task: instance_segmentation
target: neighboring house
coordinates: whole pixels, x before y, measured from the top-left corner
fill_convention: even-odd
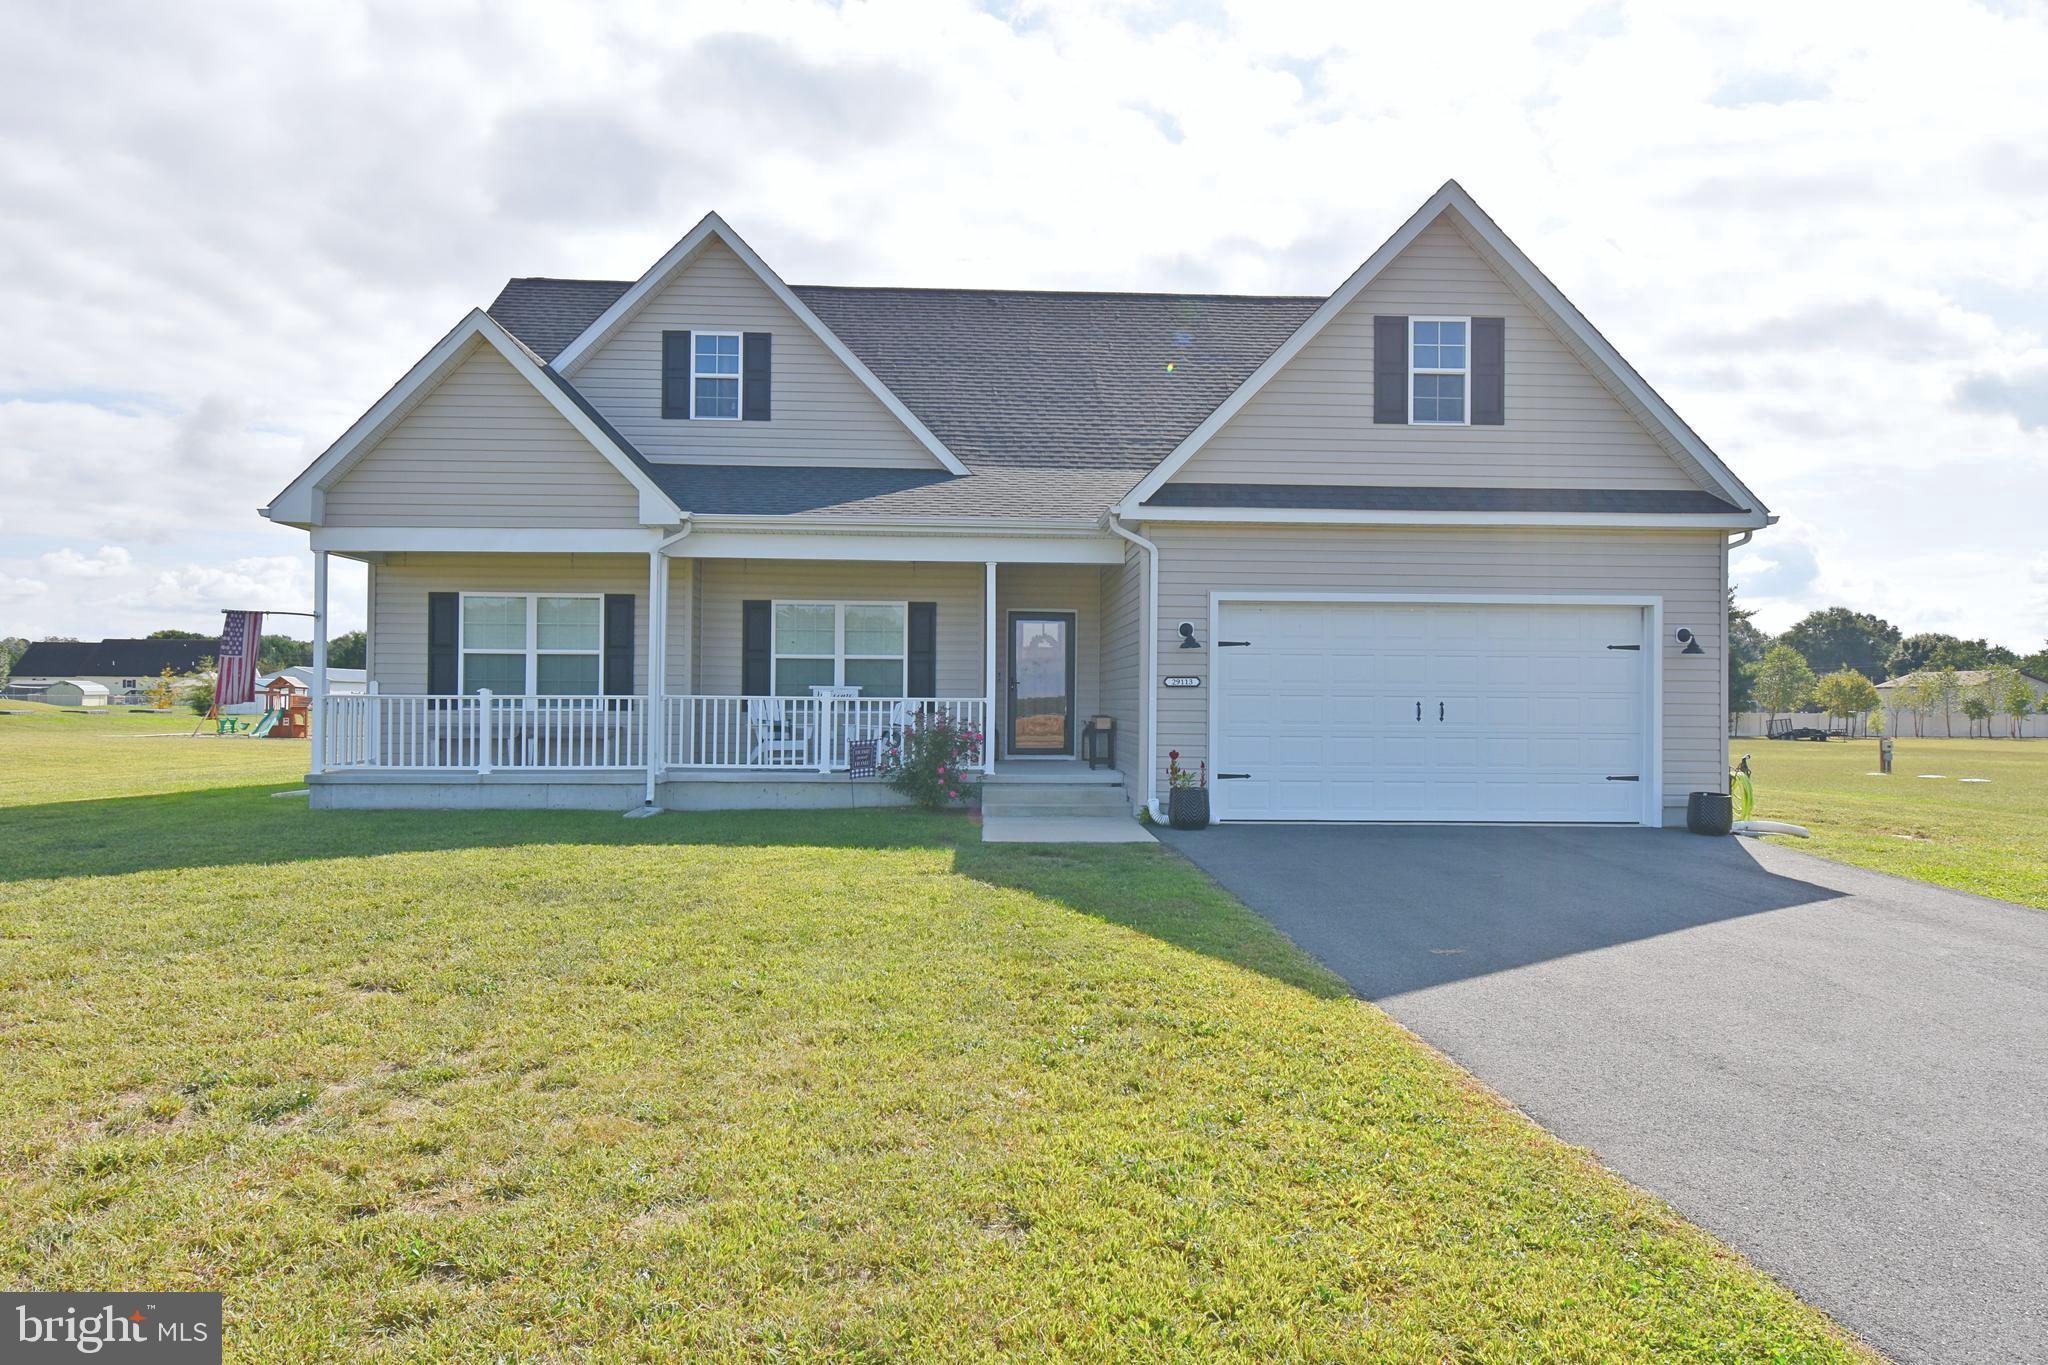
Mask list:
[[[368,563],[368,671],[377,695],[319,701],[311,778],[315,805],[837,805],[887,794],[844,775],[853,746],[937,708],[990,735],[980,759],[997,779],[1068,771],[1083,718],[1114,718],[1118,775],[1130,800],[1159,805],[1169,750],[1209,773],[1219,819],[1662,821],[1695,789],[1725,790],[1725,610],[1729,537],[1770,523],[1768,511],[1455,183],[1446,184],[1328,298],[788,286],[714,214],[634,281],[511,280],[488,311],[473,311],[264,511],[311,534],[320,612],[331,554]]]
[[[43,691],[40,700],[51,705],[66,707],[105,707],[109,704],[110,690],[98,682],[87,680],[65,679],[50,683]]]
[[[1990,670],[1958,670],[1957,675],[1958,691],[1954,704],[1945,711],[1939,705],[1919,711],[1902,703],[1906,688],[1928,674],[1923,671],[1904,675],[1876,685],[1885,702],[1887,733],[1894,736],[1951,737],[1985,736],[1987,727],[1966,717],[1960,703],[1971,691],[1984,685],[1993,676]],[[2048,737],[2048,716],[2040,712],[2041,699],[2048,694],[2048,681],[2022,673],[2034,698],[2033,712],[2021,719],[2020,738]],[[1988,737],[2005,738],[2013,735],[2011,717],[2003,710],[1989,722]]]
[[[43,641],[32,643],[16,662],[9,681],[10,690],[24,693],[61,680],[91,681],[102,685],[115,700],[132,703],[142,700],[142,691],[168,667],[177,678],[197,674],[209,667],[219,648],[217,640],[149,639],[111,639],[100,641]]]

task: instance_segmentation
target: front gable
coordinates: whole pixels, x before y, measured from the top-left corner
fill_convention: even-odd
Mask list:
[[[554,362],[583,396],[649,459],[675,463],[862,466],[966,471],[944,447],[716,217],[709,218],[564,351]],[[767,334],[772,338],[771,396],[765,420],[713,420],[663,415],[664,333],[706,331]]]
[[[1176,482],[1467,487],[1694,489],[1702,486],[1480,255],[1446,216],[1439,216],[1175,474]],[[1375,421],[1375,317],[1499,317],[1505,321],[1505,419],[1500,425],[1416,426]]]
[[[442,378],[368,445],[324,489],[324,525],[341,527],[390,526],[637,529],[640,525],[638,490],[495,349],[474,340]]]
[[[1738,514],[1750,525],[1768,519],[1758,501],[1453,181],[1438,192],[1230,397],[1126,497],[1119,509],[1128,517],[1145,506],[1218,506],[1223,495],[1303,508],[1324,504],[1289,499],[1286,488],[1319,488],[1328,506],[1377,507],[1384,498],[1355,490],[1389,489],[1422,503],[1437,495],[1461,506],[1476,489],[1508,502],[1565,498],[1584,512],[1663,509],[1690,514]],[[1470,319],[1464,396],[1473,424],[1410,424],[1409,320],[1431,318]],[[1480,383],[1481,339],[1498,337],[1499,384]],[[1375,370],[1401,390],[1379,394]],[[1378,337],[1401,348],[1379,357]]]

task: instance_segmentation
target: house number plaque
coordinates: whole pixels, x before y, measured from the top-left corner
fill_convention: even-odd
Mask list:
[[[1202,679],[1198,676],[1182,675],[1180,676],[1167,676],[1162,679],[1162,684],[1169,688],[1199,688],[1202,684]]]

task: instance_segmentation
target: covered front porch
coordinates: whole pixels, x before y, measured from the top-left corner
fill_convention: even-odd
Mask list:
[[[1085,729],[1108,710],[1104,659],[1122,648],[1114,605],[1125,569],[1117,547],[1088,537],[1028,545],[1024,561],[965,560],[956,544],[934,559],[889,558],[853,537],[813,536],[800,557],[788,535],[765,547],[710,535],[674,537],[638,556],[600,547],[551,553],[417,549],[353,552],[369,561],[368,691],[336,696],[314,681],[312,774],[317,804],[666,806],[845,803],[847,788],[872,788],[857,801],[889,799],[869,772],[915,726],[950,725],[970,736],[970,759],[986,775],[1011,762],[1056,771],[1079,765]],[[1119,759],[1128,764],[1135,719],[1118,718]],[[325,554],[317,548],[316,593],[324,616]],[[1106,766],[1109,740],[1089,746]]]

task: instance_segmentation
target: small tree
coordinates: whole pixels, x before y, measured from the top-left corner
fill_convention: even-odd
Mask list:
[[[1810,698],[1816,681],[1814,673],[1805,660],[1796,650],[1782,644],[1771,647],[1757,667],[1753,682],[1754,697],[1769,713],[1770,720],[1774,722],[1780,712],[1796,711]]]
[[[1959,707],[1969,721],[1970,735],[1975,736],[1977,724],[1984,725],[1985,737],[1990,737],[1990,719],[1996,712],[1985,687],[1979,686],[1966,689],[1960,698]]]
[[[1872,682],[1862,673],[1852,668],[1845,668],[1829,674],[1818,681],[1813,690],[1813,700],[1830,716],[1847,724],[1855,717],[1881,705],[1882,699]]]
[[[2035,694],[2025,675],[2017,668],[2007,667],[1996,670],[1992,682],[1998,707],[2009,716],[2009,735],[2016,740],[2025,737],[2024,719],[2035,704]]]
[[[148,705],[157,710],[169,710],[176,699],[178,691],[178,680],[172,668],[166,665],[158,677],[151,679],[142,689]]]
[[[180,697],[184,703],[196,716],[205,717],[212,711],[214,700],[214,690],[211,683],[203,679],[191,679],[186,681]]]
[[[1931,674],[1933,699],[1942,708],[1946,737],[1953,737],[1953,714],[1963,690],[1958,671],[1954,666],[1943,666]]]

